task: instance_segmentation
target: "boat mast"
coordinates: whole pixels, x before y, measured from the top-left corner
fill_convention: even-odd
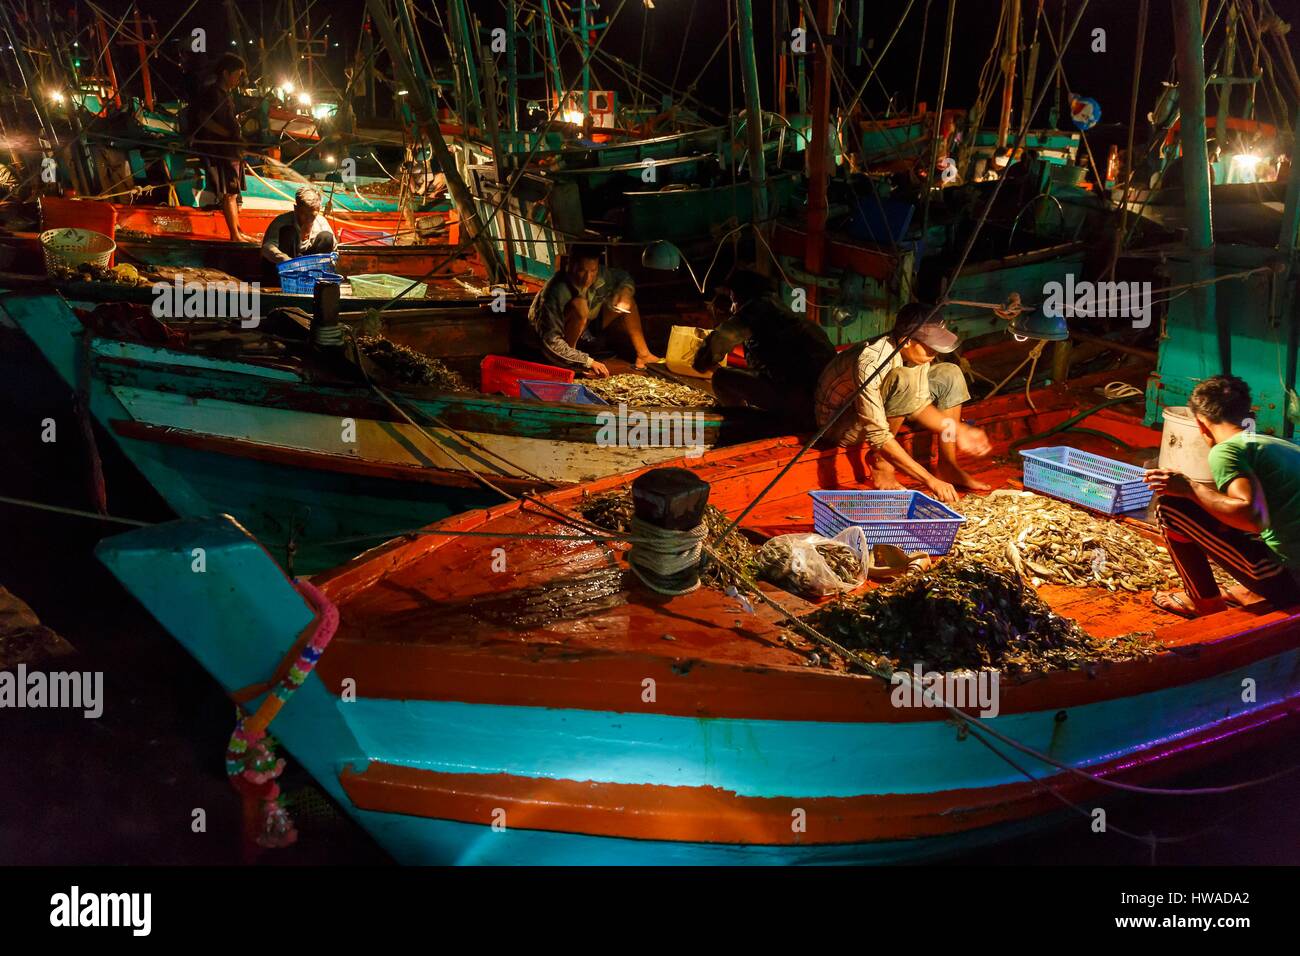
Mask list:
[[[560,71],[559,58],[554,31],[554,24],[549,0],[541,0],[544,27],[550,58],[552,77],[552,84],[558,106],[562,116],[565,105],[558,102],[562,95],[565,89]]]
[[[1017,57],[1018,53],[1021,12],[1021,0],[1004,0],[1004,5],[1009,7],[1002,60],[1003,85],[1001,110],[997,135],[997,146],[1001,148],[1006,146],[1009,135],[1012,108]]]
[[[412,42],[410,62],[403,56],[396,26],[389,12],[387,0],[366,0],[367,6],[380,37],[388,52],[394,70],[408,90],[415,94],[410,98],[418,122],[427,136],[439,166],[446,178],[449,195],[458,213],[461,228],[465,229],[483,262],[490,282],[500,281],[504,274],[495,247],[483,227],[476,204],[442,135],[429,82],[420,63],[417,46]],[[409,18],[405,16],[404,0],[398,0],[405,30],[409,24]]]
[[[757,230],[768,219],[768,207],[765,174],[766,166],[763,148],[763,117],[760,96],[751,0],[737,0],[740,35],[740,50],[743,86],[747,117],[746,128],[748,143],[748,161],[752,200],[751,218]],[[763,255],[758,257],[762,266],[767,264],[767,256]]]
[[[829,143],[830,97],[833,63],[833,52],[828,39],[835,27],[832,15],[834,0],[819,0],[813,23],[814,33],[818,38],[813,66],[812,125],[808,164],[809,176],[805,265],[814,278],[820,276],[823,267],[826,225],[828,213],[828,186],[829,172],[826,161]],[[808,305],[810,312],[816,304],[818,290],[815,281],[809,291]]]
[[[1200,321],[1216,318],[1216,298],[1214,285],[1200,284],[1214,275],[1212,218],[1207,141],[1204,57],[1200,0],[1173,0],[1177,68],[1179,84],[1180,128],[1188,248],[1191,253],[1191,274],[1194,310]],[[1220,321],[1218,325],[1220,370],[1227,374],[1230,369],[1230,339],[1227,327]]]
[[[1228,149],[1228,127],[1235,61],[1238,18],[1238,13],[1235,3],[1229,0],[1225,28],[1224,48],[1218,82],[1215,136],[1222,157],[1226,162]]]
[[[518,71],[515,44],[516,36],[517,0],[508,0],[507,5],[506,44],[507,100],[507,118],[508,130],[511,135],[512,147],[517,145],[516,136],[519,130],[518,103]]]

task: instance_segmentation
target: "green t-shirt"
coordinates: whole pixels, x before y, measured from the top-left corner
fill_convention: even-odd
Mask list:
[[[1244,431],[1212,447],[1209,454],[1209,464],[1216,487],[1222,492],[1237,477],[1254,478],[1262,490],[1268,518],[1268,526],[1260,533],[1260,538],[1288,567],[1300,569],[1300,446],[1276,437]]]

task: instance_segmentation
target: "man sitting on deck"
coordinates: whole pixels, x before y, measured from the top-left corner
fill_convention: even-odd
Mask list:
[[[1213,486],[1192,481],[1180,473],[1159,469],[1148,471],[1145,479],[1158,495],[1156,512],[1171,555],[1186,591],[1157,593],[1153,598],[1158,607],[1186,616],[1197,616],[1225,610],[1229,601],[1240,604],[1246,596],[1233,590],[1226,597],[1220,592],[1208,559],[1212,558],[1247,589],[1280,608],[1300,602],[1300,448],[1290,441],[1249,431],[1251,399],[1248,385],[1241,378],[1219,375],[1204,380],[1194,388],[1188,404],[1208,445]]]
[[[263,260],[263,284],[275,287],[281,284],[276,264],[305,255],[329,253],[335,250],[337,241],[329,222],[321,213],[322,199],[320,192],[312,186],[304,186],[297,191],[293,209],[275,218],[269,226],[262,241],[261,252]]]
[[[601,267],[601,252],[597,247],[577,246],[569,253],[565,269],[555,273],[536,295],[529,309],[528,320],[533,339],[532,346],[547,363],[576,368],[593,377],[607,377],[610,370],[589,353],[605,348],[604,335],[617,328],[625,332],[635,351],[637,369],[662,361],[648,349],[643,332],[632,279],[625,271]]]
[[[749,269],[735,269],[717,292],[725,298],[728,315],[708,336],[696,354],[693,368],[700,373],[712,371],[712,387],[722,406],[750,406],[780,415],[795,430],[809,430],[813,423],[813,396],[819,376],[836,353],[823,328],[805,317],[794,314],[776,295],[771,280]],[[743,344],[747,368],[719,368],[721,363],[737,344]]]
[[[961,422],[962,406],[970,397],[963,372],[953,363],[932,364],[937,355],[954,351],[959,341],[929,306],[913,303],[900,310],[891,333],[872,342],[861,343],[836,355],[822,375],[815,394],[817,425],[825,426],[844,403],[857,393],[852,405],[829,428],[824,439],[829,444],[870,446],[866,454],[874,487],[883,490],[902,489],[895,472],[899,467],[942,502],[951,504],[959,500],[955,485],[981,492],[991,488],[957,465],[958,451],[984,458],[992,449],[984,431]],[[910,456],[895,437],[904,420],[940,437],[937,474],[933,474]],[[864,389],[859,387],[888,360],[887,364]]]

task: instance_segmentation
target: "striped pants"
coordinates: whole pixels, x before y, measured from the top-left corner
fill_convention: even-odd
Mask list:
[[[1240,583],[1278,608],[1300,603],[1300,587],[1295,576],[1280,562],[1273,551],[1257,537],[1223,523],[1208,512],[1196,501],[1185,497],[1161,496],[1157,503],[1156,514],[1170,554],[1190,597],[1197,600],[1211,600],[1221,595],[1209,562],[1212,558]]]

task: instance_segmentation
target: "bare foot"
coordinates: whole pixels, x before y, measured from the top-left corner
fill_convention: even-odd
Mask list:
[[[870,470],[870,476],[872,484],[877,490],[905,490],[903,485],[898,481],[896,469],[888,462],[875,456],[868,456],[868,463]]]
[[[661,363],[664,359],[648,352],[646,354],[638,356],[635,363],[635,368],[640,369],[644,369],[649,365]]]
[[[977,492],[992,491],[991,485],[978,479],[959,467],[940,462],[935,472],[936,476],[958,487]]]
[[[248,235],[241,232],[236,238],[231,241],[245,243],[258,244],[258,240],[254,237]]]

